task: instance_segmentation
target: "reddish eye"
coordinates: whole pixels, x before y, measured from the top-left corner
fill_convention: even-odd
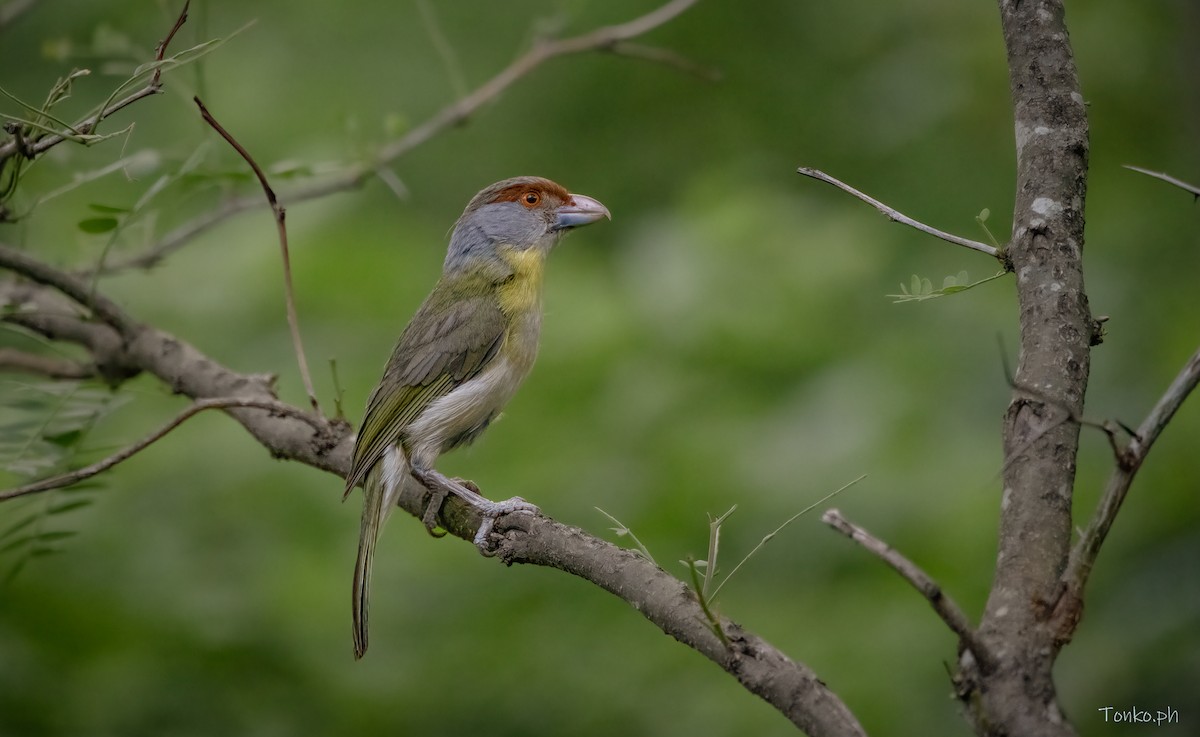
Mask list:
[[[525,193],[522,198],[522,201],[525,206],[531,208],[539,204],[541,200],[541,195],[537,192],[532,190]]]

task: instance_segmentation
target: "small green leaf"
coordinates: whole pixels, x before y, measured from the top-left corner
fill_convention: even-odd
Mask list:
[[[95,234],[100,234],[112,231],[116,229],[118,225],[116,218],[110,217],[87,218],[78,223],[79,229],[86,233]]]
[[[48,515],[54,515],[63,513],[91,505],[94,502],[90,499],[78,499],[73,501],[67,502],[53,507],[48,510]]]
[[[36,540],[40,543],[46,543],[68,539],[78,534],[74,531],[52,531],[50,532],[46,532],[36,536]]]
[[[84,435],[84,430],[81,428],[75,428],[54,434],[44,434],[43,439],[53,444],[63,447],[69,447],[76,444]]]
[[[95,203],[89,203],[88,206],[92,211],[108,214],[125,214],[131,212],[131,209],[127,207],[112,206]]]
[[[981,224],[986,222],[990,216],[990,208],[983,208],[977,217],[977,219]]]

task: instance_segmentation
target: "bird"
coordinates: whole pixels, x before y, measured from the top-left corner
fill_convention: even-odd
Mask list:
[[[478,510],[483,518],[474,542],[483,551],[496,518],[512,512],[538,513],[537,507],[518,497],[498,502],[487,499],[459,480],[447,478],[432,467],[439,455],[472,442],[490,425],[529,373],[536,357],[542,320],[541,299],[545,258],[566,232],[611,216],[609,210],[596,199],[571,192],[543,177],[523,176],[502,180],[484,188],[471,199],[453,227],[440,278],[403,331],[368,402],[355,443],[343,500],[361,483],[365,491],[352,593],[354,658],[362,658],[368,646],[368,605],[372,560],[380,531],[406,485],[419,484],[431,492],[422,521],[432,534],[438,527],[438,513],[448,493],[456,496]]]

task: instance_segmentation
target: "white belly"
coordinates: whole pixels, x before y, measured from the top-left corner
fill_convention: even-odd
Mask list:
[[[444,396],[432,402],[404,432],[414,465],[430,468],[440,453],[457,438],[464,434],[481,431],[512,397],[532,366],[532,360],[515,362],[501,355],[487,369]]]

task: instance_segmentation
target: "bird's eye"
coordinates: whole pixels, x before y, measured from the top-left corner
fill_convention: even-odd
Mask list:
[[[541,200],[541,195],[537,192],[532,190],[525,193],[522,198],[522,201],[525,206],[531,208],[539,204]]]

